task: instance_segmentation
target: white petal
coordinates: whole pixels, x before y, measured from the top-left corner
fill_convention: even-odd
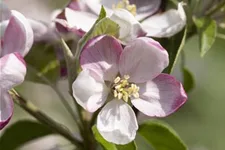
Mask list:
[[[136,133],[138,126],[137,122],[136,117],[131,107],[126,103],[120,100],[115,99],[106,104],[98,115],[97,120],[97,128],[99,132],[103,137],[105,139],[110,142],[117,144],[126,144],[130,142],[135,139]]]
[[[118,9],[116,10],[115,10],[110,18],[112,20],[116,22],[120,27],[120,32],[119,39],[125,43],[127,43],[140,36],[144,36],[146,34],[143,30],[140,24],[130,12],[124,9]]]
[[[186,23],[186,16],[181,2],[178,5],[178,10],[173,9],[166,11],[167,12],[161,14],[157,14],[149,18],[142,22],[142,26],[145,31],[147,32],[147,36],[160,37],[170,37],[182,30]]]
[[[73,90],[73,95],[79,105],[80,105],[85,109],[90,112],[93,112],[103,105],[107,98],[108,94],[108,90],[102,79],[97,76],[93,71],[87,70],[82,70],[84,71],[80,72],[77,78],[74,82],[72,86]]]
[[[10,54],[3,56],[5,57],[0,58],[0,89],[10,90],[13,87],[23,82],[26,72],[26,68],[25,63],[23,59],[20,55],[21,54],[16,53],[12,53]]]
[[[4,91],[6,90],[0,88],[0,130],[6,126],[11,118],[13,113],[13,102],[10,96],[7,91]]]
[[[153,117],[164,117],[174,112],[179,108],[186,102],[187,98],[187,96],[183,88],[182,84],[173,77],[167,74],[160,74],[160,75],[156,77],[153,81],[149,81],[146,83],[137,85],[140,87],[140,99],[135,99],[131,101],[134,106],[142,112],[147,115]]]
[[[90,10],[97,15],[99,14],[101,9],[101,5],[103,5],[107,13],[107,16],[110,16],[111,15],[113,11],[112,9],[112,5],[110,5],[113,0],[106,0],[108,1],[104,0],[106,1],[102,0],[84,0],[86,5],[87,5]]]
[[[65,11],[65,15],[68,25],[69,28],[72,28],[81,29],[86,32],[89,31],[95,22],[97,18],[97,16],[87,12],[76,11],[69,8],[66,8]]]
[[[3,20],[8,20],[10,18],[11,14],[11,12],[7,6],[2,2],[0,2],[0,15],[1,13],[0,18],[0,22],[5,21]]]
[[[29,19],[28,20],[33,30],[34,35],[34,39],[35,41],[39,41],[44,40],[44,36],[45,36],[49,29],[48,30],[48,26],[41,22],[35,20]]]
[[[160,7],[161,3],[162,0],[129,0],[131,4],[135,4],[136,6],[137,11],[137,15],[135,17],[139,20],[141,20],[148,16],[152,15],[153,14],[157,11],[158,11],[159,7]]]

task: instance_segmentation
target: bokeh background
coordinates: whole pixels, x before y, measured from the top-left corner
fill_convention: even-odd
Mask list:
[[[198,42],[198,37],[195,36],[190,39],[187,42],[184,49],[186,57],[186,66],[193,74],[195,81],[195,87],[188,95],[189,99],[185,105],[175,113],[168,117],[163,119],[163,120],[167,122],[174,128],[189,147],[190,150],[225,150],[225,116],[224,118],[225,110],[225,40],[223,39],[217,38],[215,43],[211,49],[204,58],[200,57]],[[19,89],[23,96],[30,100],[42,110],[59,122],[67,126],[71,130],[75,132],[77,129],[75,124],[70,116],[62,105],[56,93],[49,87],[45,85],[30,83],[32,82],[25,82]],[[62,8],[65,4],[66,0],[2,0],[11,8],[20,11],[27,17],[47,22],[51,19],[51,14],[54,9]],[[53,135],[28,144],[21,148],[21,150],[46,150],[55,149],[59,143],[64,145],[57,147],[66,150],[71,148],[64,139]],[[11,124],[19,120],[28,119],[34,119],[15,105],[15,111],[12,119]],[[71,98],[67,93],[67,85],[66,81],[60,81],[59,87],[64,93],[67,98],[72,102]],[[180,66],[179,61],[173,74],[179,79],[181,80]],[[3,130],[0,135],[5,131]],[[222,31],[225,35],[225,31]]]

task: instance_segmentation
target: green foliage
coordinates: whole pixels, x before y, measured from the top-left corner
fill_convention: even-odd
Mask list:
[[[90,34],[88,39],[90,39],[99,35],[106,35],[104,34],[110,35],[116,37],[120,36],[119,35],[119,25],[117,24],[113,21],[108,18],[104,18],[100,20],[94,27],[94,29],[92,33]]]
[[[126,145],[116,145],[107,141],[102,137],[98,131],[96,126],[93,126],[92,129],[94,135],[97,142],[99,142],[104,149],[105,150],[136,150],[137,148],[137,147],[134,141]]]
[[[187,68],[183,67],[182,69],[183,77],[183,85],[186,92],[189,92],[194,88],[195,84],[194,78],[192,74]]]
[[[187,33],[187,26],[184,30],[172,37],[168,39],[169,38],[159,39],[158,40],[162,45],[168,52],[169,56],[169,65],[164,71],[165,73],[169,73],[170,74],[172,72],[175,65],[181,52],[183,49],[186,41]]]
[[[212,46],[215,41],[216,37],[217,30],[217,26],[216,21],[208,17],[203,17],[205,18],[193,18],[195,24],[198,30],[199,34],[199,39],[200,51],[202,58],[206,53]]]
[[[44,43],[35,43],[32,48],[28,54],[25,58],[27,65],[28,70],[27,68],[26,80],[39,83],[45,84],[54,83],[59,79],[60,73],[60,64],[56,56],[56,53],[53,46],[52,45],[48,45]]]
[[[151,120],[146,122],[141,125],[140,126],[138,131],[140,135],[146,139],[152,146],[155,150],[187,150],[187,148],[183,142],[177,134],[171,127],[164,123],[160,121],[155,120]]]
[[[14,124],[7,128],[3,134],[0,139],[0,149],[3,150],[14,150],[18,148],[24,144],[25,143],[38,138],[48,135],[53,133],[50,129],[43,125],[33,121],[23,120],[25,121],[20,121]]]
[[[80,54],[80,53],[84,46],[87,42],[87,41],[96,36],[103,35],[109,35],[117,37],[119,36],[119,25],[117,24],[113,21],[108,18],[106,18],[106,12],[103,6],[102,5],[101,12],[100,10],[99,16],[95,23],[92,27],[80,40],[78,44],[78,49],[77,47],[76,55],[74,55],[78,58]]]

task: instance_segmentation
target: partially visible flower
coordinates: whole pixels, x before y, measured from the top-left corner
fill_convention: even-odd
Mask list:
[[[24,16],[20,13],[14,10],[10,11],[3,3],[0,3],[1,13],[2,17],[0,19],[1,32],[0,55],[0,129],[2,129],[10,120],[13,113],[13,102],[8,92],[12,88],[17,85],[23,82],[26,72],[26,66],[23,57],[27,54],[31,47],[33,43],[33,32],[28,22]]]
[[[76,31],[81,31],[87,32],[92,26],[96,20],[101,8],[101,5],[105,6],[106,11],[108,16],[114,21],[119,24],[121,28],[120,31],[121,35],[120,39],[121,39],[126,43],[132,40],[137,37],[144,36],[147,32],[147,36],[158,37],[170,37],[181,31],[186,24],[186,16],[183,7],[183,3],[178,3],[178,10],[172,9],[162,13],[156,13],[161,3],[161,0],[153,0],[149,1],[145,0],[133,1],[123,0],[119,2],[115,0],[110,1],[102,0],[84,0],[80,1],[74,0],[70,2],[77,7],[73,10],[73,7],[67,7],[64,12],[65,14],[64,23],[61,19],[61,23],[68,27]],[[79,8],[78,6],[83,6]]]
[[[54,24],[51,19],[52,19],[52,8],[51,8],[47,5],[48,3],[47,1],[33,0],[22,0],[18,1],[12,0],[8,0],[4,1],[9,8],[13,9],[22,13],[27,19],[31,25],[34,33],[34,40],[35,42],[42,41],[50,41],[55,40],[56,35],[55,34],[54,28]],[[24,7],[24,4],[26,4],[26,7]]]
[[[124,9],[116,9],[109,17],[110,19],[114,21],[120,26],[120,30],[119,39],[126,44],[128,42],[134,39],[135,38],[146,35],[145,31],[142,28],[140,24],[134,17],[131,13]],[[98,16],[91,13],[87,12],[76,11],[66,7],[64,11],[65,19],[57,19],[56,21],[71,31],[75,31],[78,35],[83,36],[83,34],[89,31],[95,22],[97,20]]]
[[[182,84],[173,77],[167,74],[160,74],[169,63],[167,51],[157,42],[150,38],[144,37],[138,38],[127,44],[125,48],[123,49],[120,43],[114,38],[110,36],[99,36],[89,41],[85,46],[80,57],[80,62],[82,70],[73,84],[73,95],[79,105],[80,105],[89,112],[94,112],[98,109],[103,106],[97,118],[97,127],[100,133],[107,141],[119,144],[126,144],[134,140],[138,126],[136,117],[130,105],[132,105],[145,114],[154,117],[164,117],[174,112],[186,102],[187,96],[183,88]],[[104,105],[107,101],[108,103]]]

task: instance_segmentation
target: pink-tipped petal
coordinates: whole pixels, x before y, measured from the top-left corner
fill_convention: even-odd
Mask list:
[[[83,70],[78,76],[76,80],[74,82],[72,86],[73,90],[73,95],[79,105],[80,105],[86,110],[90,112],[94,112],[95,111],[104,104],[107,98],[109,92],[108,89],[104,83],[104,81],[93,72],[89,70]]]
[[[91,28],[97,19],[97,16],[93,14],[86,12],[76,11],[69,8],[65,8],[65,19],[67,28],[72,29],[83,30],[84,32],[88,32]]]
[[[135,139],[136,133],[138,126],[137,122],[136,117],[131,107],[126,103],[121,100],[118,100],[114,99],[106,104],[102,109],[98,115],[97,120],[97,128],[99,132],[103,137],[105,139],[110,142],[117,144],[124,144],[122,145],[129,143]]]
[[[165,12],[161,14],[156,14],[142,22],[142,26],[147,33],[148,36],[157,37],[170,37],[181,31],[186,24],[186,16],[182,5],[184,4],[180,3],[178,5],[178,10],[172,9]]]
[[[136,83],[142,83],[151,80],[157,76],[162,72],[165,67],[167,67],[169,62],[168,55],[167,51],[161,47],[159,43],[150,38],[145,37],[141,37],[133,41],[126,46],[122,53],[120,57],[119,68],[121,76],[128,75],[130,76],[130,81]]]
[[[4,90],[0,88],[0,130],[4,128],[7,125],[11,118],[13,113],[13,102],[10,96],[7,91]]]
[[[186,102],[187,98],[187,96],[183,88],[182,84],[173,77],[167,74],[161,74],[151,81],[146,82],[148,83],[143,83],[138,85],[140,88],[140,98],[131,100],[132,103],[135,107],[146,115],[153,117],[164,117],[174,112],[179,108]]]
[[[70,0],[69,5],[68,3],[67,7],[73,10],[77,10],[80,11],[85,10],[85,5],[84,1],[76,0]]]
[[[11,17],[7,28],[4,34],[3,41],[3,46],[2,55],[4,55],[15,52],[19,52],[22,56],[25,56],[27,54],[31,47],[33,43],[33,32],[31,27],[29,23],[25,17],[20,13],[12,10],[12,17]]]
[[[5,57],[0,58],[0,89],[9,90],[13,87],[23,82],[26,72],[26,68],[25,63],[22,57],[19,53],[12,53],[10,54],[3,56]]]
[[[81,54],[80,59],[80,63],[82,68],[85,69],[93,70],[95,72],[105,80],[110,81],[114,80],[114,79],[118,73],[118,67],[119,57],[122,51],[122,48],[120,43],[114,38],[110,36],[100,36],[90,40],[85,46]]]

